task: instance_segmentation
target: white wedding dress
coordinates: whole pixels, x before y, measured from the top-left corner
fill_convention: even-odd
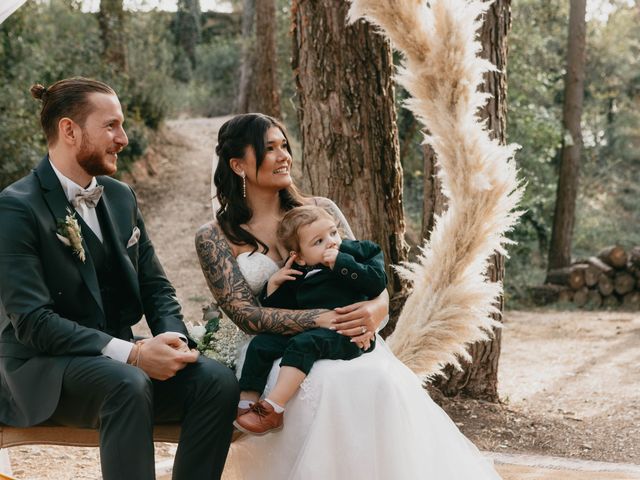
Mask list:
[[[382,339],[378,337],[373,351],[351,361],[323,360],[316,362],[296,396],[287,404],[282,431],[261,436],[245,436],[232,444],[225,470],[224,480],[450,480],[484,480],[500,478],[489,459],[484,458],[474,445],[461,434],[451,419],[428,396],[417,377],[392,354]],[[242,273],[255,293],[279,267],[268,257],[258,252],[251,255],[244,253],[237,258]],[[270,376],[267,389],[274,385],[278,367],[276,362]],[[238,372],[244,357],[240,355],[238,361]]]

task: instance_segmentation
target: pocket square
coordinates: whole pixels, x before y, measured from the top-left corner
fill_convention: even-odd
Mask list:
[[[134,228],[131,236],[127,243],[126,248],[128,248],[134,245],[138,242],[140,235],[140,231],[138,227],[134,227]]]
[[[69,247],[71,246],[70,240],[65,237],[61,235],[58,233],[56,233],[57,238],[66,246]]]

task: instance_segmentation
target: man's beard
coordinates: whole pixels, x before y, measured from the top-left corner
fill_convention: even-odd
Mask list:
[[[108,164],[104,157],[106,153],[102,153],[89,142],[87,136],[86,132],[83,132],[82,143],[77,158],[78,164],[84,169],[86,173],[92,176],[105,175],[113,175],[117,170],[116,164]]]

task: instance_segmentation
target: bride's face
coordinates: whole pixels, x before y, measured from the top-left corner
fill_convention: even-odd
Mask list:
[[[280,129],[276,127],[272,127],[266,132],[265,139],[265,152],[263,160],[257,172],[257,176],[252,174],[256,168],[256,160],[255,153],[253,148],[248,149],[245,156],[245,160],[247,164],[247,171],[246,183],[248,196],[253,188],[280,190],[288,187],[292,184],[291,171],[292,158],[287,149],[288,145],[285,137]]]

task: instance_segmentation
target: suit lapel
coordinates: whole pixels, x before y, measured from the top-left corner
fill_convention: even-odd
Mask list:
[[[64,220],[70,211],[75,213],[75,210],[66,197],[58,179],[49,162],[48,156],[47,155],[35,169],[35,173],[40,183],[43,193],[44,198],[54,218],[56,225],[59,220]],[[85,262],[83,262],[74,255],[73,258],[88,289],[99,307],[104,313],[104,309],[98,283],[97,276],[94,265],[89,252],[88,245],[83,237],[82,242],[86,257]]]
[[[109,197],[109,190],[106,186],[97,208],[102,209],[103,217],[105,221],[101,222],[101,229],[103,229],[103,238],[107,234],[112,241],[113,245],[114,253],[119,259],[130,287],[135,293],[139,300],[141,295],[136,271],[125,249],[123,241],[129,237],[122,236],[122,230],[119,226],[116,220],[116,212],[112,209]],[[124,228],[132,229],[128,221]]]

